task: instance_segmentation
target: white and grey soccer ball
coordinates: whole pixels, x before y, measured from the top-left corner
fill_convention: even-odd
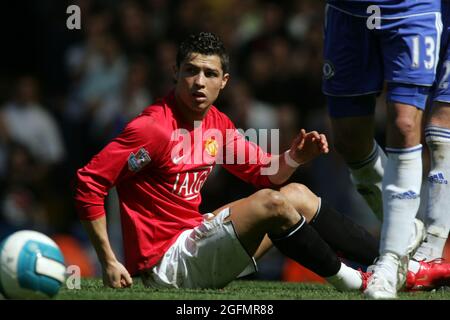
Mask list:
[[[0,292],[5,298],[12,299],[47,299],[55,296],[64,282],[66,273],[66,269],[62,252],[54,241],[44,234],[34,231],[24,230],[13,233],[0,243]]]

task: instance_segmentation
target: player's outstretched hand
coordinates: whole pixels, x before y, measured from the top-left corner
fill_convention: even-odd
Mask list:
[[[307,132],[303,129],[301,129],[300,133],[294,140],[289,151],[289,156],[295,161],[300,164],[303,164],[308,162],[315,158],[319,155],[328,153],[329,151],[328,143],[325,134],[320,134],[316,131]]]
[[[121,288],[130,287],[133,283],[132,279],[130,275],[124,266],[120,262],[116,261],[115,262],[109,263],[103,267],[103,281],[104,285],[113,288]]]

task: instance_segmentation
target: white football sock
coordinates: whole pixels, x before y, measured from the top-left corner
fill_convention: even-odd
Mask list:
[[[351,174],[351,179],[357,190],[363,197],[373,212],[380,221],[382,221],[383,214],[382,195],[382,180],[387,160],[385,153],[374,139],[374,145],[371,152],[367,158],[359,162],[348,163]]]
[[[406,255],[407,248],[412,235],[414,231],[414,220],[420,204],[420,192],[422,177],[422,145],[418,145],[413,147],[401,149],[387,148],[388,158],[385,174],[383,178],[383,206],[384,218],[382,228],[380,243],[380,253],[383,255],[388,252],[393,253],[401,257]]]
[[[347,266],[343,263],[341,263],[341,267],[337,274],[333,276],[325,278],[327,281],[334,286],[337,290],[342,291],[346,291],[359,290],[362,286],[362,280],[360,272]]]
[[[382,272],[384,277],[388,280],[392,282],[396,282],[397,278],[397,274],[399,262],[398,256],[390,252],[380,255],[379,259],[376,263],[372,271],[376,273],[378,273]]]
[[[433,126],[428,126],[425,130],[425,137],[430,150],[431,160],[431,166],[428,178],[428,202],[427,209],[425,213],[425,222],[427,234],[426,238],[413,257],[418,260],[430,260],[442,257],[444,247],[449,233],[450,225],[450,215],[449,211],[450,205],[450,186],[449,182],[450,174],[450,129]]]

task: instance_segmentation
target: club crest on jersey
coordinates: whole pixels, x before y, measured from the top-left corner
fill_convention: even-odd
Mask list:
[[[148,152],[145,148],[141,148],[135,155],[133,152],[129,155],[128,160],[128,166],[129,170],[133,172],[137,172],[139,171],[148,164],[150,163],[151,159]]]
[[[333,77],[335,73],[335,70],[333,65],[330,61],[326,60],[325,62],[324,60],[323,70],[322,68],[323,74],[323,78],[327,80]]]
[[[205,150],[209,156],[214,157],[217,155],[218,149],[218,144],[216,140],[212,138],[208,138],[205,142],[204,146],[205,148]]]

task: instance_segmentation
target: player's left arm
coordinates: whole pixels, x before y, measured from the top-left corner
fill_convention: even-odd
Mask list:
[[[299,166],[304,164],[312,160],[321,154],[325,154],[329,152],[328,142],[324,134],[320,134],[316,131],[307,132],[303,129],[301,129],[300,133],[293,141],[289,150],[279,155],[272,155],[271,162],[278,161],[279,167],[278,172],[268,177],[269,179],[274,185],[280,185],[287,181]]]

